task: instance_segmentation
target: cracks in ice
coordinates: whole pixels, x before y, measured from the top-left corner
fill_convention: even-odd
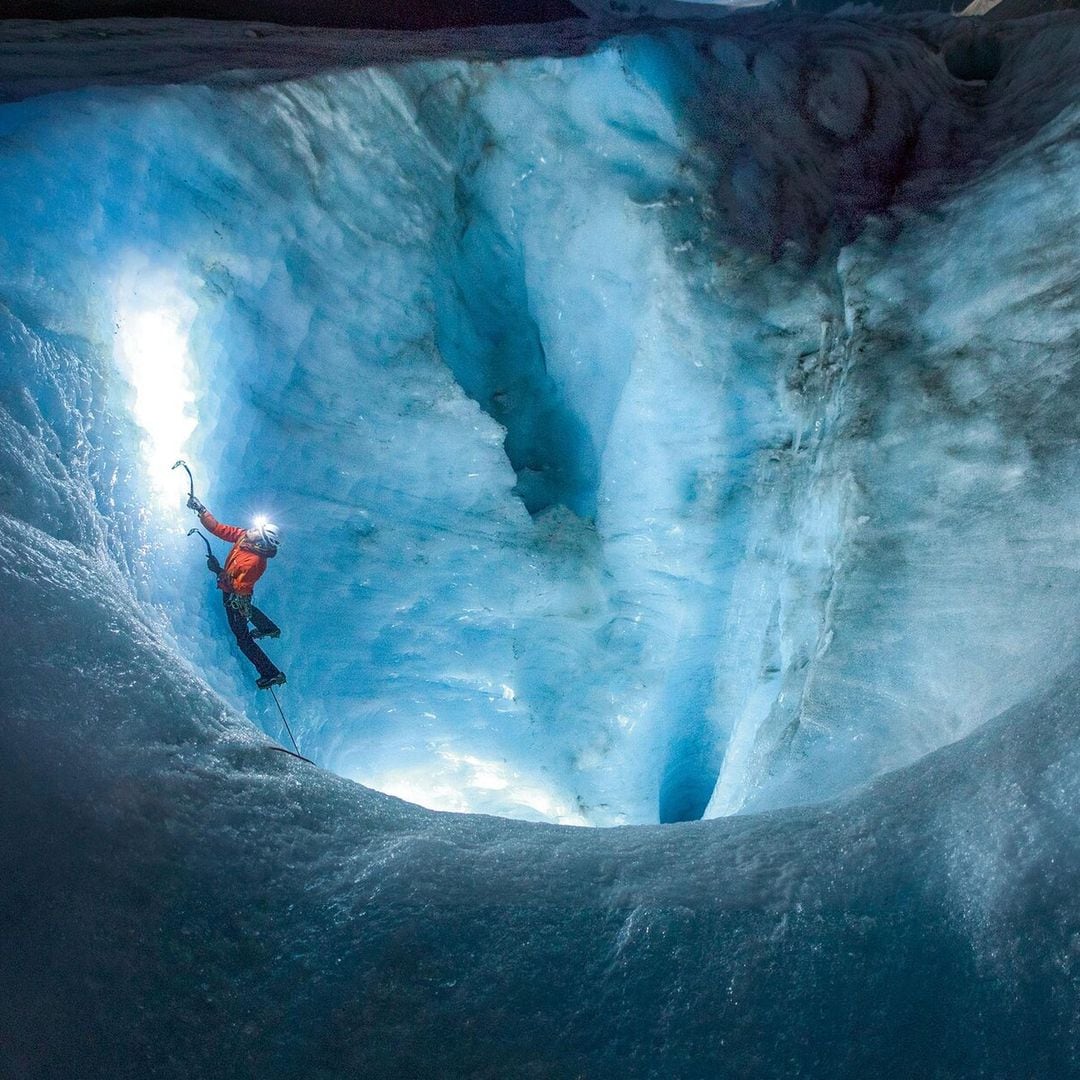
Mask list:
[[[600,457],[590,433],[549,371],[544,344],[530,309],[522,255],[486,204],[475,174],[482,164],[478,159],[460,169],[455,179],[454,210],[458,226],[451,262],[452,287],[437,294],[440,351],[464,392],[505,429],[504,451],[517,477],[516,493],[532,516],[559,504],[586,520],[595,516]],[[479,138],[481,160],[490,137]]]
[[[854,490],[835,448],[842,437],[845,390],[854,355],[851,333],[837,315],[822,319],[818,348],[797,357],[787,380],[787,394],[798,425],[789,448],[769,453],[770,461],[783,470],[786,495],[773,528],[790,537],[773,579],[775,596],[764,633],[758,684],[735,719],[707,816],[736,812],[776,758],[782,756],[807,720],[806,705],[812,694],[817,673],[833,641],[838,590],[843,577],[844,552]]]

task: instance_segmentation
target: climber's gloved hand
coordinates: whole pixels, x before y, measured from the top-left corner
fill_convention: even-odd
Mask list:
[[[206,508],[192,493],[187,500],[187,507],[200,515],[206,511]]]
[[[215,556],[211,555],[207,558],[207,566],[210,571],[218,575],[222,574],[223,570],[222,566]]]

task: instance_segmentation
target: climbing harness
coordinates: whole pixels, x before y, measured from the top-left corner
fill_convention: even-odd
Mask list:
[[[245,618],[250,620],[252,605],[251,599],[248,595],[239,593],[231,593],[227,599],[228,606]]]

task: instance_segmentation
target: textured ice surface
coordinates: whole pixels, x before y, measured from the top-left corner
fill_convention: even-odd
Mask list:
[[[1078,620],[1065,585],[1073,571],[1075,442],[1069,402],[1077,328],[1068,240],[1078,217],[1069,70],[1076,46],[1063,27],[1017,39],[1002,74],[983,92],[961,87],[917,34],[877,26],[789,23],[718,34],[677,30],[616,40],[581,58],[501,62],[427,61],[260,87],[87,90],[12,103],[2,114],[6,223],[0,271],[11,334],[12,415],[41,438],[11,437],[11,512],[68,540],[105,536],[183,646],[233,702],[249,702],[250,674],[225,640],[211,581],[182,534],[175,456],[192,460],[204,499],[226,521],[268,511],[285,527],[286,543],[258,597],[287,632],[270,650],[290,675],[289,699],[302,745],[332,770],[433,807],[596,824],[677,819],[828,798],[957,737],[1045,683],[1075,652]],[[69,525],[46,503],[66,462],[64,437],[86,492]],[[1058,80],[1054,96],[1017,119],[1009,104]],[[153,523],[148,550],[120,534],[140,514]],[[894,204],[908,209],[862,232],[866,215]],[[129,428],[132,419],[149,431],[140,452]]]
[[[1077,909],[1076,432],[1077,32],[1065,19],[1008,31],[1002,69],[989,86],[958,85],[934,47],[936,26],[766,21],[620,38],[576,60],[419,61],[278,84],[77,90],[0,109],[0,606],[4,833],[0,834],[0,1072],[14,1076],[1076,1076]],[[433,805],[596,824],[771,809],[697,824],[598,831],[426,811],[274,754],[235,706],[280,734],[250,703],[250,676],[222,636],[221,613],[168,484],[180,450],[196,465],[206,500],[226,520],[272,511],[287,539],[258,597],[287,630],[270,649],[291,674],[286,699],[305,750],[344,774]]]
[[[2,861],[0,895],[6,930],[0,945],[0,1063],[6,1076],[27,1077],[674,1076],[1075,1076],[1077,948],[1078,675],[1075,666],[1042,697],[844,803],[680,825],[594,830],[425,811],[275,754],[201,682],[182,669],[157,629],[126,598],[123,579],[74,546],[6,516],[0,518],[0,674],[5,693]]]

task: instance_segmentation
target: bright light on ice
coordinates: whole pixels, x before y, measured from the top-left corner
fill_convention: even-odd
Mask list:
[[[499,792],[503,802],[516,805],[520,817],[530,811],[543,820],[572,825],[588,825],[584,816],[565,799],[561,799],[532,778],[523,776],[503,763],[448,750],[439,750],[437,755],[448,767],[443,778],[434,778],[428,767],[388,772],[375,777],[357,775],[352,778],[368,786],[430,809],[455,812],[477,812],[476,792]]]
[[[123,373],[135,390],[134,413],[136,421],[146,434],[144,449],[150,482],[158,495],[175,497],[176,482],[171,470],[175,461],[183,455],[185,444],[198,424],[192,410],[195,398],[191,384],[191,364],[186,334],[195,315],[195,306],[165,274],[128,274],[117,292],[115,355]]]

